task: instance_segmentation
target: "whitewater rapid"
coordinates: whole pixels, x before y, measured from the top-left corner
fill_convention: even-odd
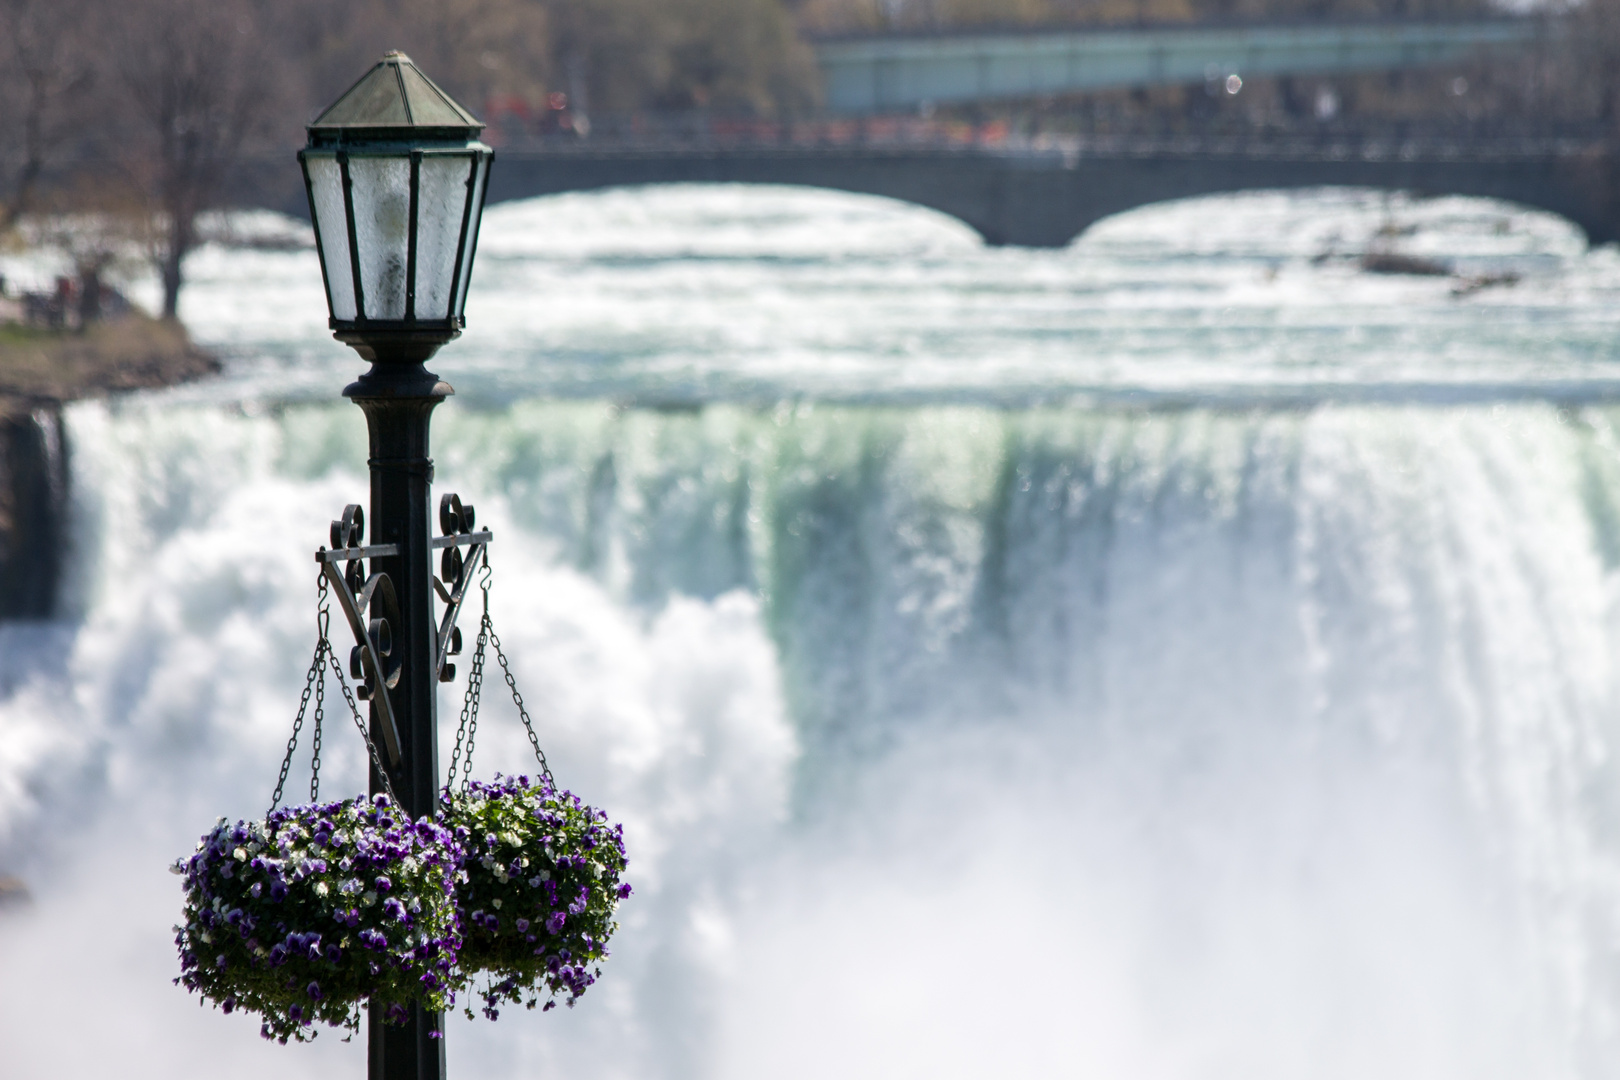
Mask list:
[[[873,200],[801,192],[692,188],[575,196],[491,209],[466,337],[433,364],[459,388],[434,421],[438,487],[472,501],[495,532],[495,618],[560,780],[625,820],[635,884],[605,977],[573,1011],[449,1025],[449,1066],[457,1075],[688,1078],[796,1077],[1425,1078],[1603,1078],[1620,1048],[1620,681],[1620,408],[1611,405],[1620,263],[1552,219],[1489,203],[1330,192],[1202,200],[1109,221],[1065,253],[989,251],[939,217]],[[194,260],[187,320],[228,359],[220,382],[69,410],[76,546],[59,620],[0,626],[0,869],[27,877],[34,904],[0,909],[0,1033],[9,1077],[359,1074],[363,1051],[325,1035],[309,1048],[262,1045],[250,1020],[201,1010],[170,984],[177,888],[163,867],[218,816],[263,812],[313,643],[314,550],[329,518],[364,494],[364,424],[334,393],[359,367],[325,338],[311,254],[208,248]],[[1383,234],[1471,273],[1512,269],[1519,284],[1479,290],[1360,274],[1346,255]],[[523,767],[527,741],[495,703],[480,732],[479,770]],[[331,793],[363,785],[360,747],[334,726],[322,774]]]

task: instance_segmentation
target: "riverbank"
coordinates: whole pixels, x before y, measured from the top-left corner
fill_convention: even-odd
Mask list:
[[[132,311],[92,325],[81,331],[55,331],[16,324],[0,325],[0,417],[11,417],[74,400],[115,392],[167,386],[216,374],[220,369],[217,359],[193,345],[183,325],[173,320],[157,320]]]

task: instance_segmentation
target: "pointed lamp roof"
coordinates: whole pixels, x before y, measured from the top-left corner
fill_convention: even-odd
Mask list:
[[[485,126],[424,75],[403,52],[391,51],[308,126],[311,145],[365,141],[475,138]]]

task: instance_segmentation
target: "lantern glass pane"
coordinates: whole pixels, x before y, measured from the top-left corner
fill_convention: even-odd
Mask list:
[[[450,317],[451,288],[457,249],[468,191],[467,181],[471,162],[467,155],[427,155],[421,160],[419,172],[417,264],[416,271],[415,314],[420,319],[446,319]]]
[[[455,293],[455,317],[463,315],[480,222],[482,205],[491,156],[488,152],[476,156],[477,180],[471,193],[472,207],[460,276]]]
[[[405,315],[406,277],[410,215],[410,165],[408,157],[351,157],[349,165],[365,314],[370,319],[402,320]]]
[[[329,290],[330,312],[333,318],[340,320],[354,320],[356,308],[340,167],[334,157],[306,156],[305,165],[310,183],[316,227],[319,231],[322,261]]]

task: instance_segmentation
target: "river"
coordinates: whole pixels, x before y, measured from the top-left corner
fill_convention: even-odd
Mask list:
[[[463,336],[430,364],[458,389],[434,420],[438,490],[459,492],[495,531],[493,615],[560,780],[625,822],[635,887],[603,979],[574,1010],[448,1025],[450,1071],[494,1078],[1098,1077],[1107,1080],[1588,1080],[1612,1075],[1620,1028],[1620,252],[1586,247],[1567,222],[1502,204],[1348,191],[1249,194],[1146,208],[1102,223],[1062,252],[986,248],[958,222],[883,200],[785,188],[677,187],[562,196],[489,209]],[[213,245],[192,256],[182,316],[227,367],[218,381],[69,409],[73,550],[59,619],[0,625],[0,870],[26,879],[33,902],[0,908],[0,1033],[6,1078],[360,1076],[364,1049],[327,1033],[307,1048],[262,1044],[251,1019],[201,1010],[170,982],[179,891],[165,867],[219,816],[264,811],[313,645],[314,549],[345,502],[364,501],[364,423],[336,394],[364,366],[329,338],[313,249]],[[477,769],[523,769],[528,747],[514,716],[488,697]],[[359,791],[363,750],[343,726],[328,731],[324,791]],[[1452,277],[1370,275],[1356,257],[1384,248],[1453,265]],[[14,280],[50,269],[12,254],[0,266]],[[440,697],[446,754],[461,683]],[[255,217],[240,228],[298,238],[292,224]]]

